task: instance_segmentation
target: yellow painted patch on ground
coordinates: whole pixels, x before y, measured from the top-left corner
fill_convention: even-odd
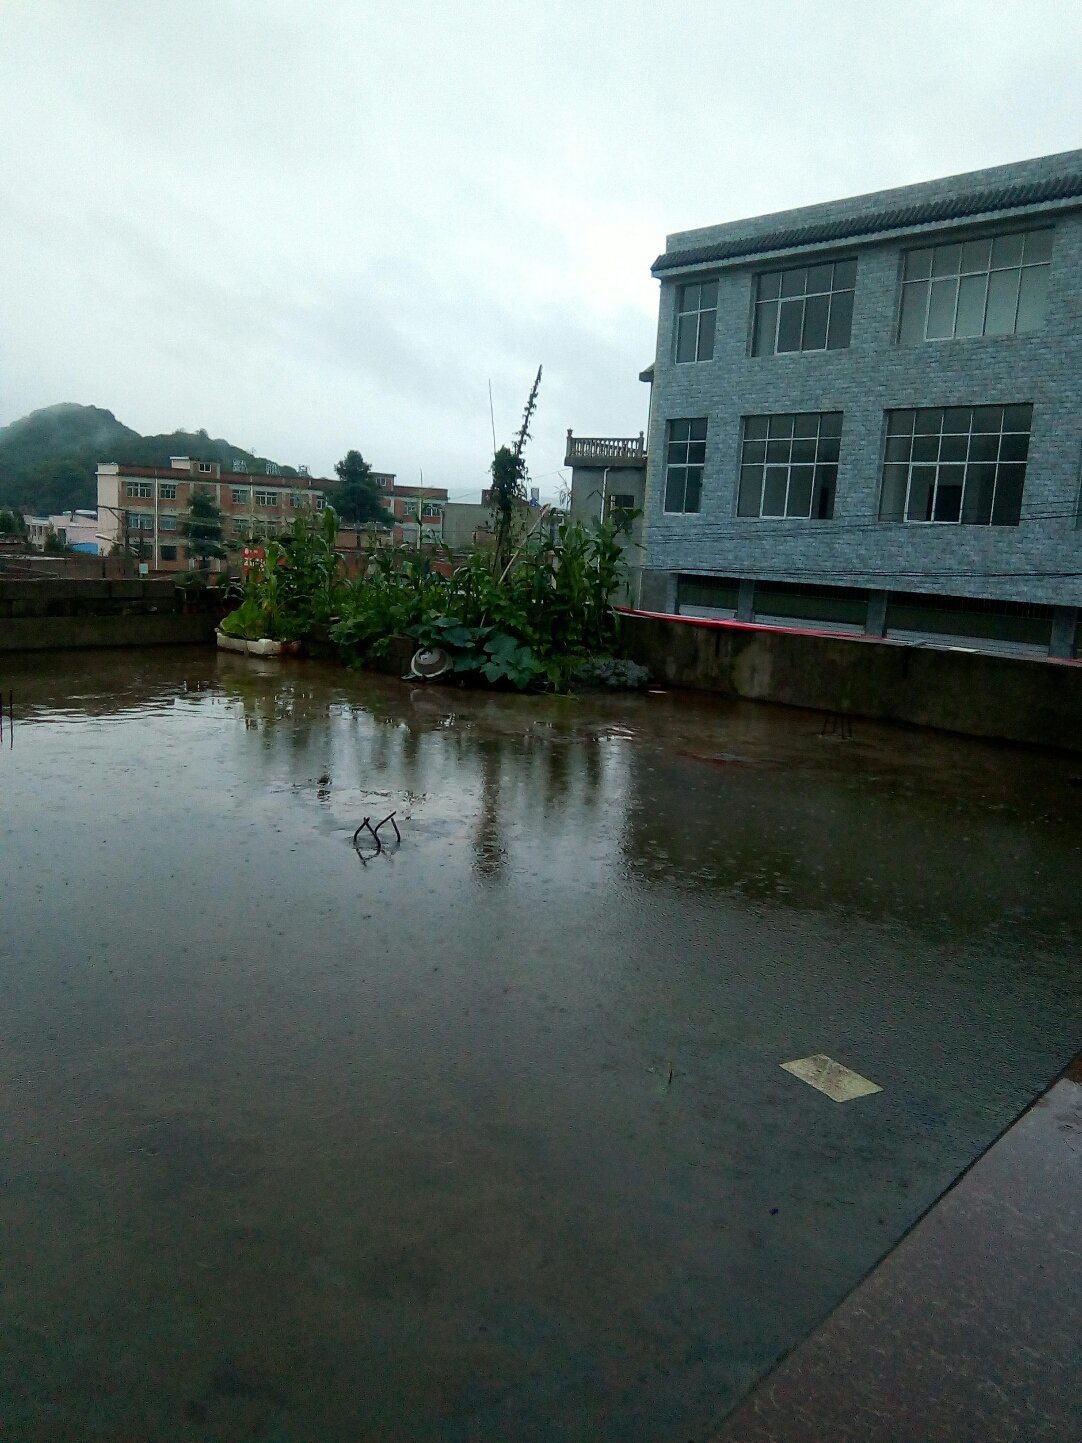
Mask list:
[[[880,1092],[881,1088],[873,1082],[824,1054],[816,1054],[809,1057],[781,1064],[782,1068],[822,1092],[837,1102],[845,1102],[858,1097]]]

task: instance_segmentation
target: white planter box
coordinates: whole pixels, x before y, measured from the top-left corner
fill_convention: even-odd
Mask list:
[[[302,644],[298,641],[281,641],[269,639],[250,640],[231,637],[218,630],[216,636],[219,649],[238,652],[249,655],[262,657],[299,654]]]

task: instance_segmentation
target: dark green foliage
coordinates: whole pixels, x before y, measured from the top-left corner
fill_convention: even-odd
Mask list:
[[[0,535],[5,536],[21,537],[25,535],[26,529],[21,513],[7,510],[0,510]]]
[[[99,461],[121,461],[135,465],[168,467],[171,455],[182,455],[218,462],[228,470],[235,459],[243,461],[251,474],[260,475],[274,464],[220,438],[210,438],[205,430],[193,433],[183,431],[146,437],[119,422],[110,411],[92,406],[63,404],[40,409],[0,429],[0,504],[47,515],[97,505],[95,471]],[[295,475],[294,467],[276,467],[283,475]]]
[[[420,636],[425,617],[440,615],[448,583],[432,566],[428,557],[409,548],[398,550],[383,547],[374,557],[369,574],[349,586],[342,603],[342,618],[332,631],[332,637],[350,660],[360,662],[366,655],[383,655],[393,637],[404,635]]]
[[[223,537],[223,523],[221,511],[207,490],[198,487],[193,489],[187,517],[181,525],[182,532],[187,538],[189,559],[194,562],[199,570],[206,570],[210,559],[224,559],[226,552]]]
[[[327,623],[337,612],[346,590],[340,574],[341,562],[334,545],[339,522],[336,513],[327,507],[318,523],[302,516],[296,519],[288,535],[267,545],[264,563],[252,571],[245,586],[243,603],[223,620],[220,627],[226,634],[251,639],[295,640],[304,638],[316,624]]]
[[[576,668],[571,679],[573,687],[594,690],[640,690],[649,683],[650,675],[647,668],[627,659],[608,657],[597,657],[586,661]]]
[[[496,537],[493,565],[497,571],[502,570],[510,560],[515,539],[514,528],[515,513],[526,499],[526,464],[523,457],[506,445],[496,450],[491,467],[490,505],[494,521]]]
[[[66,555],[72,550],[66,543],[61,540],[54,529],[50,525],[46,532],[43,545],[44,553],[52,555]]]
[[[488,680],[524,689],[541,685],[561,686],[586,657],[610,654],[618,631],[611,600],[621,579],[620,549],[612,522],[587,532],[578,524],[564,523],[553,541],[529,537],[498,577],[491,572],[488,557],[478,552],[450,578],[438,574],[428,562],[388,550],[381,553],[370,575],[353,584],[342,601],[342,620],[331,633],[349,659],[362,662],[366,655],[384,650],[393,635],[412,635],[419,645],[442,648],[452,656],[456,673],[476,673]]]
[[[335,507],[341,519],[352,525],[375,523],[381,526],[387,526],[387,513],[381,503],[379,487],[370,478],[371,468],[359,451],[351,450],[334,467],[341,484],[334,491]]]

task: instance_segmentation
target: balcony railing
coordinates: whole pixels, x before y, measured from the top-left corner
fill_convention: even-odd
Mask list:
[[[567,435],[565,465],[616,467],[643,467],[646,463],[646,452],[643,432],[632,438],[575,437],[569,428]]]

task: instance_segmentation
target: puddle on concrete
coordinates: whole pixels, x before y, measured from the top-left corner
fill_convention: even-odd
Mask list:
[[[586,701],[500,697],[407,686],[327,667],[165,651],[5,659],[0,684],[16,692],[15,748],[0,755],[0,1209],[5,1340],[0,1355],[0,1417],[12,1437],[174,1440],[587,1440],[703,1438],[760,1374],[803,1336],[1079,1048],[1082,800],[1069,759],[857,724],[852,739],[821,736],[821,717],[677,694]],[[883,1093],[837,1109],[781,1072],[779,1061],[820,1052],[875,1080]],[[350,842],[360,819],[396,811],[403,842],[363,865]]]

